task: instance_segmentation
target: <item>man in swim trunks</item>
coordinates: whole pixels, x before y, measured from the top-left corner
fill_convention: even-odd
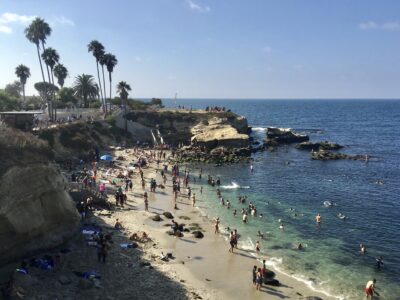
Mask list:
[[[315,218],[317,224],[319,225],[321,222],[321,218],[320,214],[317,214],[317,216]]]
[[[367,299],[372,299],[373,297],[375,287],[376,279],[374,279],[369,281],[368,281],[365,288],[365,292]]]

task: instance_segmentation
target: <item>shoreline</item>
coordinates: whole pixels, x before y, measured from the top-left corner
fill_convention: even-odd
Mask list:
[[[179,196],[177,203],[178,209],[174,210],[170,171],[165,189],[159,189],[154,193],[150,192],[148,184],[145,189],[149,195],[149,212],[144,211],[143,191],[140,185],[140,178],[135,171],[133,178],[133,191],[127,193],[128,197],[125,208],[116,207],[114,211],[100,210],[95,211],[83,222],[94,223],[112,233],[114,242],[106,264],[97,263],[96,249],[88,246],[81,232],[66,245],[71,249],[71,253],[65,256],[65,262],[61,270],[54,270],[54,274],[34,269],[30,272],[32,279],[40,278],[41,286],[33,285],[31,292],[36,296],[45,292],[63,299],[83,299],[87,298],[98,299],[127,299],[132,297],[132,293],[138,293],[138,297],[151,298],[163,297],[165,299],[283,299],[307,299],[306,297],[320,297],[315,299],[333,300],[338,299],[320,292],[314,291],[306,284],[270,265],[267,258],[267,267],[277,273],[276,277],[282,285],[277,287],[263,285],[261,291],[256,291],[251,279],[252,265],[263,266],[250,251],[239,247],[234,254],[228,253],[229,245],[222,234],[214,234],[212,223],[201,210],[204,203],[200,193],[196,193],[196,208],[192,207],[191,201],[186,197]],[[184,232],[184,237],[179,238],[165,234],[172,222],[161,214],[166,211],[171,212],[178,223],[197,223],[204,234],[203,239],[197,239],[189,232]],[[100,287],[86,289],[81,287],[81,282],[71,274],[77,270],[96,270],[102,274]],[[129,243],[130,234],[144,231],[151,238],[152,242],[140,244],[138,249],[121,249],[119,243]],[[143,171],[147,183],[152,177],[161,183],[161,174],[156,172],[156,165],[153,161]],[[134,158],[123,150],[114,150],[114,157],[123,156],[122,169]],[[161,252],[171,254],[175,257],[167,262],[160,259]],[[121,231],[112,230],[117,218],[125,228]],[[121,282],[121,278],[135,280],[134,273],[142,283]],[[159,213],[164,221],[156,222],[150,218]],[[166,288],[160,288],[158,280],[165,282]],[[106,168],[101,168],[99,179],[105,174]],[[108,194],[109,202],[115,203],[113,196]],[[71,289],[73,282],[77,283],[75,288]],[[54,252],[50,249],[46,254]],[[169,293],[167,298],[165,292]]]
[[[168,175],[168,180],[164,190],[151,193],[146,189],[149,194],[149,212],[144,212],[143,199],[136,196],[131,200],[136,201],[138,211],[134,211],[133,214],[141,213],[148,217],[143,220],[144,230],[155,236],[159,246],[156,251],[159,255],[161,251],[165,253],[171,251],[178,260],[186,262],[184,264],[168,263],[181,274],[192,279],[184,281],[193,281],[193,286],[212,287],[215,293],[227,295],[231,299],[242,299],[250,297],[256,299],[266,296],[270,299],[279,298],[283,295],[289,299],[298,299],[302,297],[312,296],[324,299],[339,299],[320,291],[314,290],[303,281],[295,278],[269,263],[267,257],[267,266],[276,272],[276,277],[281,283],[282,287],[263,286],[262,292],[257,292],[251,282],[251,270],[253,265],[261,266],[262,264],[253,256],[251,251],[244,249],[235,249],[235,254],[228,253],[229,244],[221,234],[215,235],[213,231],[213,225],[201,210],[202,199],[200,194],[196,193],[196,208],[192,208],[191,201],[186,197],[178,196],[178,210],[174,210],[170,173]],[[184,233],[184,238],[176,238],[165,233],[167,229],[163,224],[170,224],[170,220],[163,217],[164,221],[160,222],[154,222],[150,218],[154,213],[161,214],[164,210],[172,213],[178,223],[198,223],[204,231],[204,239],[195,239],[191,233]],[[144,170],[146,181],[153,177],[159,182],[161,178],[160,174],[156,172],[155,164]],[[135,218],[131,214],[117,211],[113,215],[129,225],[128,229],[132,226],[130,219]],[[179,219],[183,216],[191,218],[189,220]],[[115,156],[125,155],[123,150]],[[136,181],[133,187],[138,187],[140,182]],[[206,299],[215,299],[213,296]],[[213,280],[207,277],[214,277]]]

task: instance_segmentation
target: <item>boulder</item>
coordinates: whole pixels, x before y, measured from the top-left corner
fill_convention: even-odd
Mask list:
[[[171,214],[173,213],[168,212],[164,212],[163,214],[166,218],[171,219],[173,219],[175,217]]]
[[[57,168],[51,163],[42,163],[19,165],[17,164],[5,170],[1,170],[1,163],[0,167],[0,240],[2,241],[0,249],[0,266],[9,262],[18,260],[24,257],[32,255],[42,250],[55,247],[63,243],[76,233],[80,218],[73,201],[66,188],[68,184]]]
[[[154,221],[158,222],[163,221],[163,220],[159,214],[155,214],[157,215],[154,215],[151,219]]]
[[[306,135],[296,133],[289,128],[281,128],[269,127],[268,126],[266,135],[266,140],[265,144],[268,146],[272,146],[282,144],[298,143],[306,141],[310,140],[308,139],[310,138]]]
[[[272,271],[270,270],[266,270],[263,275],[264,278],[271,279],[275,278],[276,274]]]
[[[194,237],[200,239],[204,237],[204,234],[200,231],[193,231],[192,233]]]
[[[263,282],[264,284],[272,286],[280,286],[280,282],[278,280],[274,279],[264,279]]]
[[[304,298],[306,300],[324,300],[322,298],[315,296],[309,296]]]

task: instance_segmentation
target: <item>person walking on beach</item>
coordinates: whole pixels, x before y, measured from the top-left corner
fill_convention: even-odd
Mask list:
[[[192,199],[192,207],[194,207],[196,202],[195,192],[194,194],[193,192]]]
[[[218,234],[219,232],[219,228],[220,220],[218,216],[215,220],[215,226],[214,224],[215,230],[215,234]]]

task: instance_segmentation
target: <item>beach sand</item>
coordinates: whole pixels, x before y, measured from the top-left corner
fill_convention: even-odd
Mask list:
[[[196,191],[196,207],[192,207],[191,201],[186,197],[178,197],[177,210],[174,209],[170,172],[167,176],[168,180],[165,189],[158,188],[155,193],[151,193],[147,184],[146,189],[149,195],[149,212],[144,211],[143,191],[140,184],[140,177],[136,173],[133,177],[133,191],[127,193],[128,199],[124,208],[117,207],[114,211],[96,211],[86,219],[84,223],[95,223],[106,231],[113,232],[113,244],[105,264],[97,262],[96,249],[86,245],[83,234],[78,234],[76,238],[65,245],[72,251],[64,256],[59,270],[45,271],[34,269],[30,272],[32,282],[27,290],[28,299],[47,299],[48,295],[56,299],[228,299],[304,299],[308,296],[317,296],[323,299],[333,299],[325,295],[313,291],[303,283],[281,273],[277,272],[277,279],[281,282],[281,286],[277,287],[263,285],[261,291],[257,291],[252,283],[252,269],[254,265],[262,267],[261,263],[255,259],[254,253],[248,250],[236,249],[233,254],[228,252],[229,244],[222,235],[215,234],[213,225],[201,212],[198,207],[204,205],[200,193]],[[204,238],[196,240],[190,232],[185,232],[182,238],[171,236],[165,232],[171,228],[166,226],[172,222],[161,214],[166,211],[171,212],[177,222],[186,224],[197,223],[203,230]],[[122,249],[118,244],[129,242],[128,238],[133,232],[145,231],[153,242],[139,243],[139,249]],[[94,270],[101,274],[101,278],[94,287],[86,287],[84,282],[72,273],[75,271],[89,271]],[[155,162],[143,171],[147,183],[152,177],[161,182],[161,175],[156,172]],[[122,156],[126,159],[118,163],[126,166],[135,159],[133,155],[124,151],[116,151],[115,157]],[[160,259],[160,253],[172,253],[174,258],[166,262]],[[117,217],[125,228],[121,231],[113,230]],[[164,221],[156,222],[150,218],[159,213]],[[115,202],[111,194],[110,201]],[[100,174],[106,170],[99,169]],[[150,263],[149,267],[143,262]]]

